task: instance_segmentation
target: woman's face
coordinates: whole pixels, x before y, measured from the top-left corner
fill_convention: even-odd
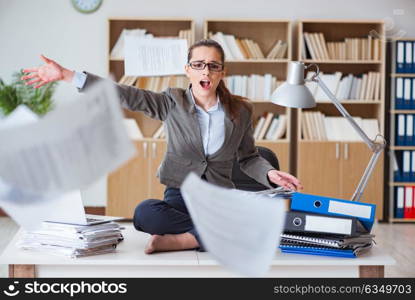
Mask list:
[[[212,47],[201,46],[193,49],[191,58],[189,64],[185,66],[186,73],[192,85],[192,89],[195,94],[199,96],[206,97],[216,95],[216,89],[221,79],[225,77],[225,72],[223,68],[223,64],[220,53],[216,48]],[[204,66],[203,63],[210,64]]]

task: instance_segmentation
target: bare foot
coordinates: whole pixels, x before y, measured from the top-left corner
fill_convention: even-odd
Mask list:
[[[148,243],[147,243],[144,253],[149,254],[156,252],[171,251],[185,250],[188,249],[193,249],[199,246],[199,245],[196,239],[192,234],[188,233],[183,233],[181,234],[174,234],[156,235],[152,235]]]

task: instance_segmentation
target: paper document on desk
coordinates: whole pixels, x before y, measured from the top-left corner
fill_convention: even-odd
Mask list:
[[[127,36],[125,38],[125,75],[130,76],[152,76],[175,75],[185,74],[184,66],[187,64],[187,49],[188,47],[186,39],[177,39],[161,38],[147,39],[135,36]]]
[[[3,122],[8,123],[9,117],[0,121],[0,179],[14,189],[19,189],[37,194],[58,194],[88,186],[107,173],[112,171],[125,161],[132,157],[135,152],[135,148],[127,135],[119,102],[115,89],[109,81],[103,81],[90,88],[87,92],[78,99],[70,103],[61,106],[37,121],[21,125],[2,127]],[[15,114],[12,118],[17,118]]]
[[[182,194],[195,226],[207,251],[220,263],[234,271],[247,276],[261,276],[267,271],[276,253],[283,227],[285,216],[284,202],[277,199],[270,198],[266,196],[244,191],[223,188],[210,184],[191,173],[186,178],[181,187]]]

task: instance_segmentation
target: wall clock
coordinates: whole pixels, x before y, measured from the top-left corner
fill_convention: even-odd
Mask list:
[[[71,0],[71,1],[73,5],[79,12],[86,13],[91,13],[95,11],[99,8],[102,3],[103,0]]]

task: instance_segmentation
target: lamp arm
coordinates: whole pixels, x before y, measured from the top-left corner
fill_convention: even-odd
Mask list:
[[[319,77],[317,73],[317,76],[314,76],[311,80],[317,83],[320,87],[330,99],[343,116],[346,118],[361,137],[373,153],[368,165],[365,170],[362,176],[357,188],[352,197],[351,201],[359,201],[367,184],[368,180],[370,176],[373,171],[377,161],[381,153],[386,146],[386,140],[382,135],[378,134],[374,140],[371,140],[367,135],[343,106],[337,98],[333,94]],[[376,142],[378,136],[382,138],[382,143]]]

